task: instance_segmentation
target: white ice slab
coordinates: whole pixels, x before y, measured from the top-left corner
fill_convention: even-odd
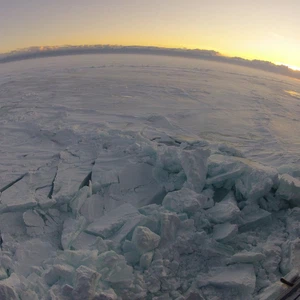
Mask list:
[[[300,180],[297,179],[287,174],[284,174],[280,176],[278,191],[277,189],[276,194],[284,199],[289,201],[292,205],[296,206],[300,206]]]
[[[213,222],[217,223],[221,223],[228,222],[234,220],[240,215],[240,211],[237,205],[234,194],[231,191],[221,202],[217,202],[214,207],[211,208],[206,211],[209,217]]]

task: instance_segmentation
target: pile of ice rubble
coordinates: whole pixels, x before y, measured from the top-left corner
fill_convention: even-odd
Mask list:
[[[190,140],[183,137],[156,136],[148,131],[148,138],[131,132],[111,131],[99,135],[97,139],[90,141],[81,139],[67,147],[46,164],[35,171],[27,173],[1,188],[1,206],[0,299],[38,300],[43,299],[75,300],[154,299],[158,300],[211,299],[274,299],[280,290],[279,278],[296,272],[300,264],[300,180],[287,174],[279,174],[277,170],[250,161],[242,157],[239,152],[224,145],[213,145],[201,140]]]

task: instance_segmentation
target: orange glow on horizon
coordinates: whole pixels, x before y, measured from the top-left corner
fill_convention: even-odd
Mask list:
[[[29,48],[35,45],[40,46],[35,48],[44,51],[57,45],[91,45],[95,44],[128,46],[133,45],[194,49],[213,50],[225,56],[268,61],[273,63],[281,62],[292,69],[300,70],[300,41],[299,37],[300,19],[297,13],[300,9],[300,1],[294,0],[288,0],[293,4],[288,7],[286,1],[276,1],[271,6],[268,0],[260,1],[255,5],[250,1],[224,0],[210,1],[189,0],[188,3],[178,0],[150,1],[139,1],[129,0],[125,1],[93,0],[84,1],[73,0],[72,5],[67,1],[44,1],[42,6],[38,0],[24,1],[19,0],[18,6],[14,1],[5,1],[1,8],[4,12],[0,19],[0,28],[5,28],[0,35],[1,42],[0,53]]]
[[[166,48],[189,49],[209,50],[216,51],[220,56],[233,57],[238,57],[249,60],[258,60],[267,61],[273,63],[277,65],[282,65],[296,71],[300,71],[300,67],[293,64],[287,63],[278,62],[275,57],[272,60],[271,55],[261,55],[249,52],[246,53],[241,51],[234,51],[218,49],[218,48],[210,46],[206,47],[202,45],[197,44],[185,44],[168,41],[152,43],[149,41],[145,42],[142,40],[139,42],[135,42],[129,38],[127,42],[125,42],[126,38],[122,38],[119,43],[114,39],[106,41],[94,41],[90,38],[87,40],[75,42],[68,41],[64,43],[60,43],[60,46],[55,45],[37,46],[36,48],[40,51],[54,50],[61,47],[70,46],[83,46],[103,45],[120,46],[140,46],[149,47],[149,46]],[[19,50],[27,50],[25,48]]]
[[[275,62],[276,65],[282,65],[288,67],[288,68],[293,70],[296,71],[300,71],[300,67],[288,64],[287,64],[280,62]]]

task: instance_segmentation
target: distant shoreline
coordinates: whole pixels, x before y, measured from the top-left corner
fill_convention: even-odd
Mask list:
[[[267,61],[257,60],[250,60],[237,57],[230,57],[224,56],[220,53],[213,50],[187,49],[179,48],[166,48],[158,47],[136,46],[123,46],[101,45],[94,45],[90,46],[70,46],[48,47],[33,47],[5,53],[0,55],[0,64],[24,60],[39,58],[54,57],[70,55],[97,54],[135,54],[156,55],[202,59],[212,61],[221,62],[248,67],[265,71],[298,79],[300,79],[300,71],[293,70],[283,65],[277,65]]]

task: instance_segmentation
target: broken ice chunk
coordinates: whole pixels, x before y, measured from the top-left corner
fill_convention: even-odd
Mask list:
[[[93,168],[92,178],[94,191],[99,190],[111,184],[115,183],[119,183],[119,179],[116,170],[112,169],[113,170],[108,170],[102,169],[99,165],[98,167],[98,162],[96,159],[96,162]]]
[[[108,218],[110,217],[104,216],[87,227],[86,232],[92,234],[100,236],[103,238],[108,238],[118,231],[124,225],[126,221],[123,219],[112,219]]]
[[[4,251],[2,251],[2,255],[0,257],[0,264],[5,270],[10,269],[12,268],[12,264],[13,264],[12,260],[8,255],[4,254]]]
[[[187,293],[189,294],[185,297],[181,296],[175,299],[176,300],[204,300],[203,296],[202,296],[197,292],[194,291],[194,292]]]
[[[158,247],[160,240],[160,236],[156,234],[146,227],[141,226],[137,226],[139,227],[136,227],[133,233],[132,240],[133,243],[140,254],[142,254],[150,251]]]
[[[39,239],[32,239],[22,243],[17,246],[15,254],[15,269],[17,273],[26,276],[30,274],[32,266],[39,266],[42,262],[55,254],[55,252],[53,248],[49,242],[44,242]]]
[[[188,151],[186,150],[182,151],[181,159],[181,163],[185,173],[187,177],[187,187],[192,189],[198,193],[201,193],[204,187],[206,181],[207,169],[207,159],[210,154],[210,150],[196,149],[197,150]]]
[[[128,219],[122,227],[111,239],[115,244],[116,245],[120,244],[134,229],[138,224],[142,223],[142,221],[146,219],[143,215],[139,214],[136,215],[129,218]]]
[[[173,192],[167,194],[164,199],[162,204],[166,209],[179,213],[186,213],[190,214],[192,213],[196,213],[197,210],[206,206],[208,201],[208,199],[205,195],[198,194],[192,190],[185,188],[181,189],[181,190]]]
[[[115,183],[119,183],[118,173],[124,166],[128,162],[129,156],[121,157],[119,155],[112,153],[114,154],[103,153],[97,158],[93,167],[92,172],[93,192],[95,193],[99,191],[105,187]]]
[[[60,285],[58,284],[54,284],[56,285],[51,286],[47,293],[48,295],[48,299],[55,300],[70,300],[70,298],[62,295],[62,289]]]
[[[59,255],[54,259],[54,263],[57,264],[68,264],[76,268],[77,268],[82,265],[89,267],[94,269],[96,266],[96,264],[98,252],[97,250],[76,250],[78,251],[70,250],[65,250]]]
[[[81,232],[71,243],[71,248],[75,249],[76,250],[85,250],[83,249],[89,250],[93,250],[97,249],[97,245],[98,239],[99,239],[103,240],[101,238],[94,235],[91,235],[84,232]]]
[[[162,154],[159,156],[159,160],[161,164],[163,169],[167,171],[169,173],[179,173],[182,169],[181,163],[180,161],[179,152],[178,148],[172,147],[164,147],[163,150],[164,150]]]
[[[300,178],[300,169],[299,165],[295,164],[285,164],[280,166],[276,169],[278,170],[280,174],[288,174],[294,177],[294,178],[296,177]]]
[[[218,187],[226,187],[229,189],[235,185],[237,196],[245,199],[249,199],[254,201],[268,194],[272,187],[276,187],[278,183],[278,172],[274,169],[246,159],[237,157],[227,156],[215,154],[210,156],[208,162],[208,178],[206,184],[212,184]]]
[[[225,268],[220,268],[218,274],[206,280],[202,280],[200,279],[198,283],[199,287],[202,287],[206,285],[211,285],[216,286],[222,288],[229,288],[238,289],[243,291],[248,294],[252,294],[255,290],[256,278],[254,268],[252,265],[245,265],[241,264],[239,265],[230,266]]]
[[[47,164],[40,167],[34,172],[30,172],[29,174],[30,178],[30,185],[32,189],[41,195],[43,195],[47,197],[51,194],[52,184],[56,175],[58,162],[59,161],[58,157],[54,157],[52,161],[48,162],[47,163]]]
[[[218,224],[214,226],[213,231],[213,236],[212,236],[216,241],[220,242],[225,243],[231,240],[235,237],[238,232],[238,225],[234,224],[226,223],[222,224]]]
[[[134,245],[132,241],[126,240],[125,240],[122,246],[123,253],[124,252],[130,252],[136,250]]]
[[[42,209],[45,209],[51,207],[56,204],[56,200],[49,198],[43,193],[39,194],[40,190],[35,193],[35,198],[37,201],[39,205]]]
[[[20,297],[21,295],[21,299],[24,300],[39,300],[39,298],[37,294],[33,291],[32,290],[28,290],[26,291],[22,291]]]
[[[300,208],[298,207],[296,207],[292,209],[287,211],[286,227],[286,231],[287,231],[289,235],[292,240],[299,237],[300,235]]]
[[[161,243],[164,245],[174,241],[176,238],[180,225],[180,220],[175,214],[167,213],[162,213],[161,216],[161,229],[160,227]]]
[[[104,215],[104,199],[102,195],[98,194],[94,194],[89,197],[86,200],[83,204],[80,210],[80,214],[85,217],[88,222],[92,222]]]
[[[107,238],[113,235],[122,228],[126,221],[130,219],[140,215],[140,214],[136,208],[129,204],[123,204],[117,208],[112,210],[105,215],[104,215],[94,222],[87,227],[86,232],[92,234],[100,236],[103,238]]]
[[[65,220],[61,237],[61,243],[64,250],[70,249],[70,247],[72,243],[82,231],[86,223],[86,221],[84,217],[80,217],[79,219],[69,219]]]
[[[241,176],[244,170],[242,169],[244,168],[237,168],[236,170],[232,170],[227,172],[223,174],[219,174],[213,177],[207,178],[206,183],[208,185],[212,185],[217,188],[226,187],[227,189],[231,189],[234,185],[235,181]]]
[[[146,252],[148,253],[144,253],[140,258],[140,267],[144,269],[148,269],[150,266],[153,258],[154,252]]]
[[[18,300],[19,298],[15,290],[10,286],[4,282],[0,282],[0,299]]]
[[[215,206],[211,208],[206,211],[211,220],[216,223],[222,223],[231,221],[237,218],[237,217],[240,213],[240,211],[237,205],[233,192],[229,192],[227,196],[220,202],[216,203]]]
[[[281,262],[281,266],[280,267],[282,271],[287,272],[295,268],[299,270],[300,270],[300,238],[296,238],[296,239],[292,241],[288,241],[285,246],[284,244],[283,250],[285,250],[283,254],[283,258]]]
[[[144,186],[150,183],[153,179],[152,170],[153,172],[153,167],[145,163],[133,164],[135,163],[130,163],[125,166],[119,174],[120,186],[121,189],[126,190],[133,189],[139,186]]]
[[[46,283],[44,279],[35,273],[31,273],[26,279],[28,280],[28,284],[27,288],[32,290],[36,292],[39,295],[46,295],[49,289],[49,287]],[[37,299],[40,300],[40,298]],[[29,300],[31,300],[30,298]]]
[[[77,216],[81,208],[85,202],[88,196],[90,191],[88,186],[85,186],[79,190],[74,197],[70,202],[70,206],[74,215]]]
[[[241,263],[255,263],[264,259],[265,257],[265,255],[261,253],[255,252],[249,252],[245,251],[245,252],[236,253],[229,259],[228,264]]]
[[[92,299],[95,294],[96,286],[98,281],[101,276],[100,274],[93,270],[83,265],[76,269],[76,271],[75,286],[73,291],[72,294],[74,300]]]
[[[284,208],[285,205],[287,209],[288,204],[287,206],[283,201],[281,201],[280,197],[273,196],[273,195],[274,194],[270,193],[264,197],[259,199],[257,203],[258,203],[261,208],[266,210],[269,211],[279,211],[279,210]]]
[[[118,298],[118,297],[114,291],[113,289],[107,289],[109,290],[102,291],[98,293],[94,296],[93,300],[117,300]]]
[[[69,297],[70,297],[70,294],[71,296],[74,289],[71,285],[67,284],[64,284],[61,288],[62,295]]]
[[[206,185],[213,185],[217,187],[221,187],[225,185],[230,188],[234,185],[235,181],[245,170],[246,166],[239,161],[234,158],[222,155],[216,154],[212,154],[208,159],[208,177],[206,181]]]
[[[55,274],[56,274],[66,282],[72,283],[73,278],[74,268],[72,266],[66,265],[53,265],[53,270]]]
[[[102,275],[102,280],[107,282],[112,283],[130,284],[133,280],[133,271],[132,267],[127,265],[124,256],[119,255],[113,251],[109,251],[99,255],[98,260],[97,268]]]
[[[40,235],[42,235],[44,232],[44,226],[45,226],[43,218],[35,211],[33,210],[29,210],[23,213],[23,218],[25,225],[26,223],[27,229],[26,227],[27,233],[28,235],[34,237]]]
[[[119,183],[118,187],[114,191],[111,186],[111,192],[113,196],[119,199],[123,199],[127,202],[131,203],[138,207],[144,206],[152,203],[161,201],[161,196],[164,196],[164,191],[161,185],[154,179],[153,172],[153,167],[148,164],[144,163],[129,163],[119,172]]]
[[[37,202],[35,201],[33,192],[30,188],[29,181],[29,177],[27,174],[26,176],[16,183],[4,191],[2,193],[0,197],[2,206],[2,211],[12,211],[28,209],[37,205]]]
[[[245,173],[236,181],[236,189],[237,193],[241,194],[244,199],[256,200],[268,194],[272,188],[277,186],[278,182],[278,173],[275,169],[256,163],[245,160],[242,161],[247,163],[247,169]]]
[[[151,205],[144,206],[138,209],[138,211],[142,214],[146,216],[149,216],[155,214],[160,210],[161,206],[156,204],[149,204]]]
[[[200,194],[202,195],[207,198],[206,199],[205,203],[202,208],[205,209],[206,209],[210,208],[214,206],[214,193],[215,193],[213,189],[209,188],[208,189],[204,189],[202,193]]]
[[[242,153],[238,150],[226,144],[222,143],[223,144],[219,144],[218,147],[219,151],[220,151],[227,154],[228,156],[243,157],[244,157]]]
[[[29,210],[23,213],[23,219],[26,226],[33,227],[43,227],[44,225],[44,221],[42,218],[36,211],[32,210]]]
[[[61,157],[61,160],[58,166],[57,174],[54,181],[53,198],[60,204],[66,203],[71,200],[82,186],[82,184],[90,175],[92,168],[93,159],[89,158],[83,161],[80,160],[80,158],[73,156],[66,151],[60,153]]]
[[[135,250],[133,251],[131,251],[124,253],[124,257],[125,257],[127,263],[131,265],[134,265],[138,263],[140,258],[140,253]]]
[[[300,180],[297,179],[287,174],[285,174],[280,177],[279,183],[279,187],[276,193],[276,194],[284,199],[289,201],[292,205],[300,207]]]
[[[0,267],[0,280],[6,279],[8,276],[7,271],[2,267]]]
[[[12,273],[9,277],[0,282],[12,288],[17,294],[21,294],[20,293],[28,283],[28,282],[25,277],[21,275],[16,273]],[[1,297],[0,299],[2,300]]]
[[[105,190],[105,196],[108,196],[118,202],[118,204],[126,202],[130,203],[138,207],[152,203],[160,200],[161,195],[164,191],[162,185],[157,182],[153,175],[154,166],[143,162],[137,162],[132,156],[121,154],[119,152],[110,154],[106,153],[99,156],[93,168],[92,176],[93,188],[94,193]]]
[[[239,232],[241,233],[246,231],[253,230],[257,227],[263,225],[270,223],[272,220],[272,214],[264,210],[258,208],[243,216],[242,224],[240,225],[239,226]]]
[[[57,264],[48,268],[42,275],[46,283],[50,286],[57,282],[60,279],[62,279],[66,282],[72,283],[73,278],[73,274],[75,270],[72,266],[67,265],[63,264]]]
[[[17,175],[15,172],[11,173],[6,170],[8,169],[2,170],[4,169],[1,169],[0,176],[0,191],[1,193],[15,184],[19,181],[25,176],[29,176],[27,172],[22,174],[22,173],[17,172],[19,173]]]

